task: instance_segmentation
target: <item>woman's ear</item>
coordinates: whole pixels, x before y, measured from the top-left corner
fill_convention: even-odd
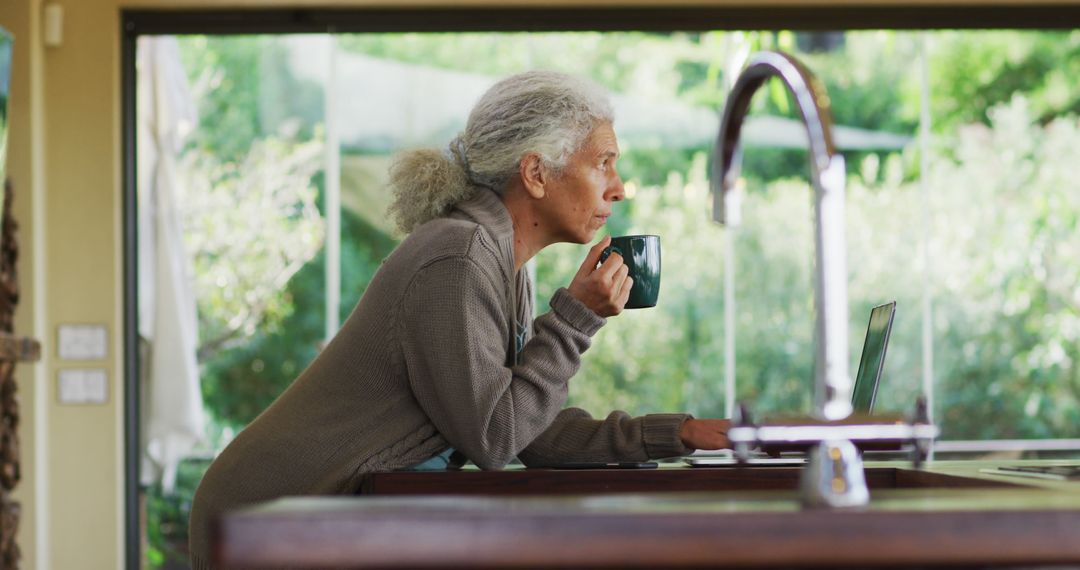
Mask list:
[[[524,156],[519,164],[519,173],[526,191],[532,198],[539,199],[544,198],[546,194],[546,189],[547,173],[544,168],[543,163],[539,155],[534,153],[529,153]]]

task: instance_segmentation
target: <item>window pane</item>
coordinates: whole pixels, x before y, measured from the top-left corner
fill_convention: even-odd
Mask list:
[[[939,418],[951,438],[1060,438],[1080,435],[1080,266],[1075,262],[1080,240],[1080,196],[1074,172],[1080,153],[1080,133],[1076,114],[1080,88],[1070,79],[1080,67],[1080,32],[944,32],[933,37],[935,140],[931,179],[933,276],[938,306],[934,327],[939,373]]]
[[[199,361],[209,443],[181,465],[175,494],[149,490],[150,560],[157,566],[184,555],[187,502],[211,456],[284,390],[318,353],[324,328],[326,89],[334,89],[333,124],[340,140],[341,236],[341,317],[346,319],[380,264],[401,239],[388,218],[387,168],[394,152],[419,145],[443,148],[460,131],[475,100],[500,77],[536,67],[590,76],[613,92],[627,198],[608,221],[610,234],[657,233],[663,241],[663,283],[657,308],[626,311],[597,334],[570,389],[570,403],[602,417],[615,408],[640,413],[686,410],[705,418],[724,414],[724,233],[734,234],[737,397],[762,414],[810,411],[813,388],[813,231],[809,165],[797,109],[778,81],[766,84],[756,95],[743,133],[746,192],[738,230],[710,222],[709,163],[727,87],[752,51],[778,48],[795,54],[828,86],[840,149],[846,160],[851,374],[856,371],[871,306],[896,299],[898,307],[876,409],[907,412],[921,392],[924,373],[924,293],[931,293],[935,414],[946,439],[1059,438],[1080,436],[1080,197],[1072,171],[1079,160],[1080,32],[861,32],[807,34],[785,32],[340,34],[332,63],[326,35],[179,37],[181,63],[200,112],[177,157],[178,201],[198,307]],[[537,311],[544,312],[552,292],[570,282],[589,246],[562,244],[545,249],[535,261]],[[923,53],[927,56],[932,134],[925,158],[919,143]]]

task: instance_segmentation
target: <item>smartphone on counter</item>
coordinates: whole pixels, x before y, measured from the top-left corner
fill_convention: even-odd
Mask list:
[[[550,466],[549,468],[556,469],[654,469],[658,467],[657,462],[573,462]]]

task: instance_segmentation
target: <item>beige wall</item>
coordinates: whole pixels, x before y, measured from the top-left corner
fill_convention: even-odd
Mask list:
[[[111,80],[114,36],[87,24],[99,22],[116,31],[114,11],[79,3],[70,6],[69,45],[88,48],[45,50],[40,41],[40,1],[3,2],[1,23],[16,34],[11,106],[10,175],[17,192],[16,215],[22,225],[20,275],[23,293],[17,321],[18,332],[42,339],[44,356],[38,365],[20,367],[19,381],[22,398],[23,483],[17,494],[25,509],[19,536],[27,568],[118,568],[120,475],[118,362],[119,300],[116,181],[114,88]],[[56,406],[55,401],[55,330],[58,322],[106,323],[112,335],[109,361],[94,364],[108,369],[112,393],[109,406]]]
[[[32,334],[43,340],[45,356],[39,364],[20,368],[24,479],[18,494],[25,507],[20,539],[28,569],[113,570],[123,566],[122,452],[122,362],[121,199],[119,17],[121,7],[221,7],[226,3],[214,0],[56,0],[65,10],[63,46],[56,48],[41,47],[39,28],[42,0],[0,0],[0,24],[17,34],[11,111],[10,174],[19,193],[15,211],[22,226],[21,276],[24,294],[16,325],[22,334]],[[61,406],[56,403],[55,331],[60,323],[104,323],[110,332],[109,360],[95,365],[109,369],[110,399],[105,406]],[[452,1],[411,0],[376,2],[349,0],[233,0],[234,6],[357,5],[462,5]],[[743,5],[850,4],[857,0],[739,0]],[[519,5],[576,5],[575,0],[477,0],[474,4]],[[598,5],[670,4],[644,0],[596,1]],[[931,4],[937,0],[879,0],[877,4]],[[684,5],[724,4],[723,0],[683,0]],[[1023,4],[1018,0],[996,0],[994,4]],[[1041,0],[1075,5],[1078,0]],[[964,3],[981,4],[976,0],[960,0]]]

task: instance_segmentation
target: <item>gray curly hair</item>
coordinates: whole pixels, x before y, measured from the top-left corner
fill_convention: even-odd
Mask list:
[[[470,197],[482,187],[502,194],[518,171],[521,159],[528,153],[538,153],[543,164],[557,175],[565,168],[569,159],[584,143],[597,122],[613,122],[613,110],[607,94],[601,87],[586,79],[554,71],[530,71],[505,78],[494,85],[481,97],[469,115],[465,130],[449,143],[447,151],[420,149],[402,152],[395,156],[390,168],[390,184],[394,197],[388,212],[405,235],[425,222],[444,215],[456,204]]]

